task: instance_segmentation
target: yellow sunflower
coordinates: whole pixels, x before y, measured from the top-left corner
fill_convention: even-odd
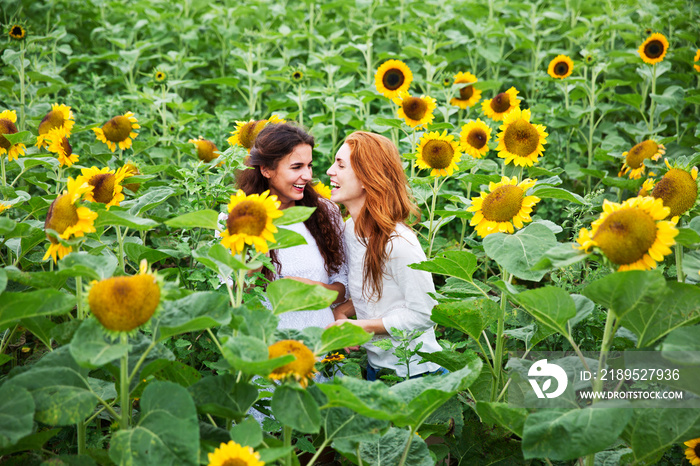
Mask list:
[[[413,97],[406,91],[401,91],[398,96],[392,99],[394,103],[399,106],[397,114],[399,118],[403,118],[407,125],[415,129],[426,125],[432,122],[434,118],[433,112],[436,107],[436,100],[429,96]]]
[[[95,189],[90,192],[85,194],[85,200],[91,202],[96,202],[105,204],[108,211],[111,206],[118,206],[124,198],[122,182],[129,174],[129,169],[126,167],[122,167],[115,171],[107,167],[100,169],[94,166],[90,168],[85,168],[81,170],[81,178]]]
[[[629,179],[639,179],[645,171],[644,160],[649,159],[657,161],[665,154],[665,146],[659,144],[653,139],[648,139],[636,145],[628,151],[621,155],[626,158],[618,175],[620,177],[629,173]]]
[[[326,199],[330,199],[331,197],[331,188],[326,185],[319,181],[319,182],[314,185],[313,186],[314,190],[322,197]]]
[[[13,24],[9,29],[8,33],[9,37],[13,40],[24,40],[26,37],[26,32],[25,28],[18,24]]]
[[[693,167],[690,171],[680,168],[673,167],[665,160],[666,164],[669,169],[665,175],[655,184],[650,195],[655,198],[662,199],[664,205],[670,209],[669,218],[679,216],[687,212],[695,205],[698,198],[698,188],[697,179],[698,171],[697,167]]]
[[[292,81],[296,82],[297,83],[302,81],[304,77],[304,73],[303,72],[299,70],[296,70],[292,72],[291,77]]]
[[[570,76],[572,73],[574,66],[573,62],[571,58],[565,55],[557,55],[549,64],[547,73],[553,78],[564,79]]]
[[[243,147],[249,152],[252,148],[259,132],[266,126],[269,124],[279,124],[287,122],[277,115],[272,115],[269,119],[242,121],[236,121],[236,129],[229,134],[233,135],[226,140],[231,146],[239,145]]]
[[[125,179],[134,176],[141,175],[141,174],[137,166],[129,162],[124,165],[125,172],[126,171],[125,175]],[[136,193],[140,187],[140,183],[122,183],[122,186],[127,189],[128,189],[134,193]]]
[[[76,203],[94,188],[78,176],[78,179],[68,178],[67,189],[53,201],[49,208],[45,222],[45,230],[50,229],[56,231],[61,239],[68,240],[74,237],[82,237],[86,233],[95,232],[94,222],[98,214],[85,207],[78,207]],[[72,251],[72,246],[63,246],[54,238],[47,234],[47,238],[51,243],[42,260],[51,256],[56,263],[57,257],[61,259]]]
[[[145,259],[141,264],[140,273],[133,276],[118,276],[92,282],[88,296],[88,300],[91,312],[106,329],[115,332],[129,332],[139,327],[149,321],[155,312],[160,302],[161,292],[156,276],[148,272]]]
[[[269,249],[267,243],[276,243],[273,234],[279,230],[273,225],[273,219],[280,217],[283,213],[279,209],[280,203],[275,195],[269,196],[269,190],[259,194],[252,194],[247,196],[240,188],[236,195],[232,195],[228,207],[229,214],[226,223],[226,228],[221,234],[221,244],[231,250],[233,255],[242,252],[245,244],[254,245],[258,252],[267,253]]]
[[[688,460],[692,466],[696,466],[700,465],[700,438],[696,438],[683,443],[689,448],[685,450],[685,455]]]
[[[638,196],[646,197],[647,196],[651,196],[651,191],[652,193],[655,183],[655,181],[651,178],[646,179],[643,184],[638,193]]]
[[[533,196],[526,196],[526,191],[536,184],[536,180],[526,179],[518,183],[516,177],[510,178],[504,176],[499,183],[490,182],[489,187],[489,193],[481,192],[479,197],[471,199],[472,203],[466,210],[474,213],[469,226],[476,226],[476,232],[483,238],[490,234],[498,232],[514,234],[514,227],[520,229],[526,223],[532,221],[530,214],[540,198]]]
[[[59,127],[51,129],[47,134],[44,135],[44,140],[48,145],[48,151],[56,154],[61,167],[65,166],[70,167],[79,160],[79,155],[73,153],[72,146],[69,141],[64,128]]]
[[[517,166],[531,166],[538,161],[538,157],[542,155],[544,150],[543,144],[547,143],[546,139],[547,135],[545,126],[530,123],[531,113],[529,109],[522,110],[519,108],[515,108],[504,117],[503,124],[500,128],[501,132],[498,135],[498,144],[497,149],[499,158],[504,158],[506,164],[512,163]]]
[[[653,33],[642,43],[638,49],[638,53],[644,62],[650,64],[656,64],[662,61],[668,50],[669,45],[668,41],[664,35],[660,33]]]
[[[75,122],[71,107],[61,104],[54,103],[52,106],[52,110],[47,113],[39,124],[36,146],[39,147],[43,147],[47,146],[46,137],[50,131],[57,128],[64,130],[64,137],[69,138],[71,135],[71,131]]]
[[[421,169],[432,169],[430,176],[448,176],[452,175],[453,171],[458,169],[457,164],[461,158],[461,154],[458,142],[454,140],[454,136],[448,135],[446,130],[441,134],[438,132],[426,132],[421,138],[417,146],[418,156],[416,160],[416,166]]]
[[[1,201],[0,202],[0,213],[4,212],[4,211],[9,209],[13,206],[11,204],[7,204]]]
[[[7,134],[14,134],[18,132],[16,125],[17,116],[15,110],[5,110],[0,113],[0,156],[6,152],[8,155],[8,160],[11,161],[16,159],[21,155],[25,155],[26,146],[20,143],[12,144],[7,138],[2,135]]]
[[[166,72],[161,70],[156,70],[154,73],[153,78],[156,83],[160,84],[164,84],[167,82],[168,76]]]
[[[264,462],[260,460],[260,455],[248,446],[243,446],[231,440],[227,443],[221,443],[219,447],[212,453],[208,454],[209,466],[265,466]]]
[[[375,85],[378,92],[391,99],[398,97],[401,92],[407,92],[413,79],[412,72],[405,63],[399,60],[388,60],[379,67],[375,75]]]
[[[106,144],[113,153],[118,145],[121,150],[132,148],[132,141],[139,135],[132,130],[140,128],[137,122],[138,121],[132,112],[128,112],[123,115],[117,116],[111,119],[100,128],[92,128],[96,135],[97,139]]]
[[[477,77],[467,71],[466,73],[460,72],[454,76],[454,84],[466,83],[468,85],[459,89],[459,97],[455,97],[450,100],[451,105],[464,109],[474,106],[481,98],[482,91],[473,87],[473,84],[477,82]]]
[[[189,143],[193,143],[196,148],[198,158],[202,161],[207,163],[214,159],[219,157],[220,153],[217,147],[212,141],[204,139],[201,135],[197,140],[193,139],[188,140]]]
[[[313,376],[316,371],[314,365],[316,361],[313,352],[300,341],[292,340],[282,340],[268,347],[269,355],[269,360],[290,354],[294,355],[296,359],[289,363],[274,370],[270,373],[269,378],[275,380],[282,380],[288,378],[294,378],[303,387],[308,386],[308,380]]]
[[[491,128],[478,118],[476,121],[472,121],[462,126],[460,134],[460,149],[476,159],[480,159],[488,153],[489,149],[488,145],[491,135]]]
[[[345,356],[339,353],[335,352],[324,357],[321,362],[324,363],[336,363],[341,361],[345,359]]]
[[[694,69],[698,72],[700,72],[700,49],[698,49],[694,57]]]
[[[636,197],[627,200],[620,204],[605,200],[600,218],[592,223],[590,232],[585,228],[581,229],[575,248],[587,251],[596,246],[613,263],[619,266],[619,271],[632,270],[649,270],[655,268],[657,263],[663,261],[664,257],[672,253],[671,247],[675,244],[674,238],[678,233],[673,220],[663,220],[669,216],[670,209],[663,206],[663,200],[651,197]]]
[[[510,89],[497,95],[492,99],[485,100],[482,104],[482,110],[486,116],[495,121],[502,121],[507,113],[516,108],[519,108],[521,100],[517,98],[518,92],[513,86]]]

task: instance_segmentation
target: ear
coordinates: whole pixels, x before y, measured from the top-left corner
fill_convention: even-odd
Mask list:
[[[260,169],[261,173],[264,177],[269,179],[272,175],[271,170],[267,167],[261,166]]]

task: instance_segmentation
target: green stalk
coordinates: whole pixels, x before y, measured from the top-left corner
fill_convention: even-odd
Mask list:
[[[78,455],[82,455],[86,454],[86,426],[87,428],[86,422],[82,421],[77,423],[76,427],[77,431],[77,444],[78,442],[77,449]]]
[[[303,125],[303,107],[302,94],[301,85],[297,85],[297,99],[298,107],[299,111],[298,118],[299,125]]]
[[[685,279],[682,262],[683,262],[683,246],[676,242],[675,249],[676,268],[677,274],[677,279],[679,283],[684,283]]]
[[[502,361],[504,342],[505,319],[507,299],[505,290],[501,294],[500,309],[498,319],[496,341],[496,347],[495,360],[493,364],[495,375],[492,382],[490,401],[495,401],[499,390],[502,368]],[[512,278],[507,271],[503,270],[502,273],[504,282],[509,283],[511,278]]]
[[[26,41],[22,39],[20,49],[20,68],[19,72],[20,82],[20,97],[21,101],[20,112],[20,121],[19,130],[22,131],[25,129],[25,82],[24,61]]]
[[[285,425],[283,428],[283,447],[291,447],[292,429],[291,427]],[[293,450],[291,450],[286,454],[285,463],[288,466],[292,466],[292,454]]]
[[[433,190],[433,194],[431,202],[431,208],[429,212],[429,232],[428,230],[429,247],[427,257],[429,260],[431,257],[432,249],[434,238],[433,226],[434,218],[434,214],[436,206],[437,197],[439,189],[439,178],[440,177],[436,176],[434,182]]]
[[[416,431],[417,431],[417,427],[414,429],[413,427],[410,431],[409,437],[407,441],[400,461],[398,465],[398,466],[402,466],[405,464],[410,447],[411,444]]]
[[[119,267],[124,274],[125,271],[124,251],[123,242],[124,238],[122,234],[120,226],[115,226],[116,230],[118,243],[118,259]],[[124,234],[125,236],[128,230],[128,226],[125,230]]]
[[[128,337],[126,333],[122,332],[120,336],[122,346],[123,345],[127,345],[127,350],[121,359],[120,372],[120,382],[121,414],[120,429],[125,430],[129,428],[130,420],[130,414],[131,408],[129,402],[129,387],[128,364]]]
[[[77,316],[79,320],[84,320],[86,316],[83,306],[82,291],[83,291],[82,282],[82,277],[77,275],[76,280],[76,288],[77,310]]]
[[[3,187],[7,187],[6,180],[5,159],[5,158],[1,156],[0,157],[0,162],[1,172]]]
[[[587,168],[591,170],[593,159],[593,138],[595,126],[595,101],[596,97],[595,92],[595,87],[597,76],[594,70],[591,70],[591,82],[589,92],[589,104],[590,108],[589,121],[588,153],[588,161]],[[592,180],[591,175],[587,175],[587,192],[591,193],[591,184]]]
[[[330,441],[329,439],[325,439],[321,445],[318,448],[316,452],[307,465],[308,466],[313,466],[318,458]]]
[[[653,134],[654,128],[654,119],[655,107],[656,103],[652,96],[650,95],[651,102],[650,105],[649,126],[648,124],[649,133]],[[657,68],[655,63],[652,67],[652,75],[651,90],[651,94],[656,94],[656,72]]]

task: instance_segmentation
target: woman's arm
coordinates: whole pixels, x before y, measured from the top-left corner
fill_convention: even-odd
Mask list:
[[[348,318],[356,315],[355,309],[351,298],[349,300],[334,307],[332,306],[333,315],[336,320],[344,319],[348,319]]]

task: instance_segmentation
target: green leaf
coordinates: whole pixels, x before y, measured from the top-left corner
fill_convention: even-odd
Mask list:
[[[30,450],[40,450],[44,444],[59,433],[63,429],[57,428],[37,432],[24,437],[12,446],[4,449],[0,449],[0,455],[9,455],[13,453]]]
[[[315,207],[294,206],[283,210],[283,216],[273,219],[273,224],[278,226],[290,225],[306,221],[315,211]]]
[[[129,208],[129,213],[133,215],[139,215],[161,204],[174,195],[182,193],[181,191],[168,187],[161,186],[152,188],[145,192],[139,191],[139,196],[132,201],[122,203],[121,206]],[[128,184],[133,183],[129,178],[127,178]]]
[[[522,446],[523,454],[526,459],[537,458],[548,458],[552,460],[563,461],[570,460],[603,450],[614,444],[632,417],[633,410],[628,408],[614,408],[590,407],[585,409],[563,410],[555,409],[539,411],[529,415],[524,424]]]
[[[669,333],[661,346],[662,356],[666,359],[685,365],[700,365],[700,341],[697,337],[700,333],[700,326],[689,326],[676,329]]]
[[[125,226],[135,230],[142,231],[151,230],[160,224],[153,220],[145,218],[137,217],[127,212],[112,210],[109,211],[105,210],[98,212],[98,217],[95,222],[95,227],[106,226]]]
[[[321,422],[324,434],[326,439],[333,439],[334,441],[345,440],[350,440],[358,442],[372,440],[380,436],[377,434],[388,426],[388,421],[374,419],[360,415],[347,408],[341,408],[336,407],[321,410],[322,421]]]
[[[75,277],[80,276],[93,280],[101,280],[112,276],[118,265],[118,259],[114,256],[105,254],[100,256],[92,255],[86,252],[73,252],[68,255],[58,262],[58,267],[61,272],[67,276]]]
[[[33,317],[20,320],[20,325],[25,328],[43,343],[47,348],[51,346],[51,333],[53,329],[57,324],[52,321],[50,317]]]
[[[230,374],[225,374],[220,376],[206,377],[189,387],[189,391],[200,414],[210,414],[227,418],[242,418],[257,399],[258,393],[256,386],[246,382],[236,382],[236,377]]]
[[[218,213],[213,210],[202,210],[204,211],[191,212],[175,217],[164,222],[168,226],[174,228],[203,228],[217,230],[218,228]]]
[[[537,188],[533,191],[532,195],[536,196],[542,199],[563,199],[577,204],[584,205],[588,203],[579,195],[560,188],[546,186],[538,189]]]
[[[534,223],[512,235],[501,233],[494,233],[484,237],[483,244],[485,253],[507,271],[520,279],[534,281],[540,281],[547,271],[531,270],[533,266],[537,263],[548,250],[557,245],[556,237],[550,229],[540,223]]]
[[[476,353],[470,350],[467,350],[463,353],[455,352],[447,350],[430,353],[418,352],[417,354],[427,361],[438,364],[451,372],[455,372],[463,368],[469,364],[475,359],[480,357]]]
[[[547,250],[536,264],[531,268],[534,270],[547,270],[551,268],[564,268],[586,259],[590,255],[580,250],[573,247],[574,243],[560,243]]]
[[[227,340],[223,345],[223,350],[222,354],[226,360],[232,367],[245,373],[266,376],[273,370],[295,360],[295,356],[290,354],[269,360],[269,353],[267,345],[261,339],[243,335],[239,335]]]
[[[563,289],[550,286],[543,287],[515,294],[508,295],[521,306],[539,322],[548,328],[565,336],[569,335],[567,323],[571,318],[575,317],[577,312],[575,303],[571,296]]]
[[[129,242],[124,244],[124,249],[127,256],[136,263],[140,263],[141,260],[145,259],[149,265],[171,257],[171,254],[158,250],[149,248],[137,243]]]
[[[143,369],[140,376],[142,380],[152,376],[157,380],[173,382],[186,388],[191,386],[202,379],[202,375],[198,370],[179,361],[175,360],[158,359],[146,365]]]
[[[291,247],[299,245],[303,245],[307,244],[307,242],[303,235],[294,231],[284,228],[280,227],[274,235],[275,241],[274,243],[268,243],[269,249],[282,249]]]
[[[634,464],[656,464],[661,458],[664,452],[674,445],[696,438],[700,437],[700,410],[689,408],[681,409],[675,408],[659,409],[648,409],[641,408],[634,409],[633,416],[622,435],[622,439],[633,449]]]
[[[648,306],[653,300],[654,296],[661,295],[665,292],[666,284],[662,274],[657,271],[635,271],[613,273],[593,282],[584,289],[583,294],[598,304],[612,311],[618,318],[622,318],[627,313],[635,309],[639,306]]]
[[[333,383],[315,385],[329,398],[325,407],[346,407],[364,416],[382,420],[392,420],[400,412],[406,409],[407,405],[399,396],[391,392],[385,384],[375,383],[349,377],[335,378]]]
[[[399,464],[408,441],[412,441],[404,464],[414,466],[432,466],[435,464],[425,443],[421,438],[413,434],[408,430],[391,427],[386,433],[379,438],[373,441],[365,441],[360,444],[359,454],[364,464],[373,465],[394,465]]]
[[[508,403],[496,402],[492,402],[476,401],[475,410],[483,423],[488,424],[497,425],[506,428],[520,437],[522,437],[525,422],[528,416],[528,412],[526,408],[511,407]]]
[[[319,407],[308,391],[302,388],[289,385],[283,385],[275,389],[271,402],[271,408],[275,418],[283,424],[303,433],[318,433],[320,429],[321,417]]]
[[[337,298],[338,292],[329,290],[319,285],[310,285],[291,279],[280,279],[269,284],[267,290],[267,295],[272,307],[273,311],[276,315],[286,312],[302,310],[314,310],[326,308]]]
[[[700,234],[694,230],[690,228],[679,228],[678,231],[679,231],[678,235],[674,238],[676,242],[681,245],[689,247],[693,247],[699,243],[700,243]]]
[[[5,449],[15,444],[24,437],[32,433],[35,407],[34,401],[30,393],[25,389],[11,383],[5,383],[0,388],[0,451]]]
[[[473,282],[472,274],[477,270],[477,260],[475,255],[466,251],[448,251],[434,257],[433,259],[409,265],[410,268],[427,271],[435,274],[439,274],[458,278],[468,282]]]
[[[17,133],[7,134],[2,134],[12,145],[21,143],[27,145],[32,137],[31,131],[22,131]]]
[[[491,300],[486,298],[480,299],[473,298],[461,301],[441,303],[432,309],[431,320],[437,324],[457,329],[478,341],[481,337],[481,333],[495,321],[497,317],[499,309],[498,304]]]
[[[262,443],[263,439],[262,430],[260,424],[253,418],[248,418],[230,428],[231,441],[232,440],[240,445],[255,448]]]
[[[178,300],[162,302],[162,310],[156,317],[158,324],[158,341],[162,341],[174,335],[183,333],[200,331],[209,328],[228,324],[231,319],[230,305],[228,297],[222,293],[212,292],[197,292]]]
[[[200,84],[207,84],[224,85],[234,87],[238,86],[239,79],[232,77],[223,77],[219,78],[208,79],[200,81]]]
[[[0,301],[0,329],[12,324],[20,319],[40,316],[55,315],[62,315],[72,310],[76,306],[76,301],[75,297],[53,289],[42,289],[37,291],[25,292],[4,292]]]
[[[397,119],[381,118],[377,117],[379,118],[374,118],[374,123],[379,125],[391,127],[396,128],[402,128],[403,122],[403,120]]]
[[[324,330],[320,342],[314,350],[315,355],[321,355],[341,348],[361,345],[367,342],[372,338],[372,334],[368,333],[358,326],[346,322],[339,326],[333,326]]]
[[[235,258],[230,251],[218,242],[210,247],[206,246],[200,248],[192,252],[192,256],[208,268],[225,277],[230,277],[234,271],[242,269],[254,269],[260,266],[259,262],[244,264]]]
[[[3,291],[5,291],[8,280],[6,269],[2,268],[0,270],[0,293],[1,295]]]
[[[84,367],[94,369],[117,359],[128,353],[129,347],[106,338],[105,331],[101,324],[94,318],[88,318],[83,322],[75,333],[71,342],[70,349],[71,354],[77,363]]]
[[[140,401],[141,413],[138,424],[134,428],[117,432],[112,438],[109,456],[117,464],[143,465],[172,464],[197,466],[199,462],[199,429],[195,405],[186,389],[176,384],[168,382],[153,382],[147,386]]]

